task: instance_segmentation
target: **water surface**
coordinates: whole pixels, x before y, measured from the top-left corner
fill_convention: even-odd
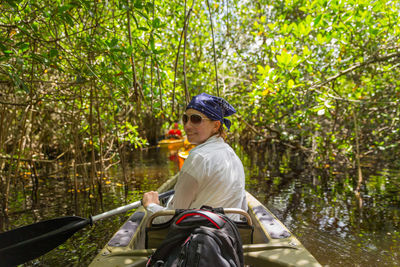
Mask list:
[[[250,152],[243,151],[240,147],[235,147],[245,166],[247,189],[269,208],[299,239],[322,264],[328,266],[399,266],[400,258],[400,173],[394,163],[367,164],[363,171],[364,184],[361,193],[358,197],[353,190],[355,173],[351,170],[337,170],[328,165],[318,169],[308,169],[301,155],[286,153],[274,154],[264,150],[255,149]],[[47,219],[69,215],[78,215],[84,217],[101,213],[139,199],[144,191],[154,190],[178,170],[176,161],[167,153],[154,149],[146,151],[129,153],[125,170],[127,182],[125,183],[122,169],[114,167],[101,174],[102,184],[101,191],[98,187],[92,188],[87,183],[87,173],[77,174],[78,192],[73,191],[75,181],[70,172],[51,177],[46,177],[46,171],[54,171],[54,167],[42,170],[38,186],[34,188],[29,175],[20,183],[16,183],[12,189],[12,201],[9,218],[0,217],[1,222],[9,229]],[[89,263],[127,218],[129,213],[100,221],[93,226],[81,230],[61,246],[42,257],[25,264],[25,266],[85,266]]]

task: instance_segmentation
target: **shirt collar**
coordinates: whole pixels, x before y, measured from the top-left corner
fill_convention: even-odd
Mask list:
[[[199,145],[198,145],[189,152],[189,153],[194,150],[196,150],[208,144],[216,143],[218,142],[222,142],[220,141],[224,142],[222,137],[216,135],[212,135],[214,136],[209,137],[205,142]]]

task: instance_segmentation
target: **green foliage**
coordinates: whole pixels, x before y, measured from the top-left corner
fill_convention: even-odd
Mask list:
[[[273,126],[282,133],[281,137],[287,140],[292,138],[309,147],[312,140],[317,142],[318,152],[324,154],[333,149],[337,152],[351,158],[354,152],[351,147],[355,146],[353,113],[357,114],[356,120],[359,125],[364,151],[374,150],[373,145],[377,132],[386,136],[381,144],[382,149],[391,149],[398,148],[398,120],[395,114],[399,114],[398,97],[398,82],[392,79],[398,71],[396,60],[399,56],[399,26],[395,23],[399,15],[399,6],[394,2],[366,1],[293,1],[281,2],[248,1],[239,3],[236,10],[241,16],[243,27],[248,29],[249,34],[237,33],[237,40],[247,40],[240,43],[242,47],[247,45],[247,51],[255,51],[246,54],[245,61],[247,66],[256,66],[246,71],[252,82],[247,91],[246,97],[249,104],[239,111],[250,121],[261,129]],[[383,131],[372,130],[380,127]],[[373,117],[373,121],[366,119]]]
[[[77,1],[67,2],[48,0],[36,2],[26,1],[7,1],[1,5],[0,29],[0,76],[7,84],[6,103],[28,103],[40,103],[34,125],[40,125],[33,133],[46,128],[39,140],[46,139],[67,149],[73,141],[84,147],[92,142],[99,153],[101,144],[111,144],[114,139],[140,147],[146,144],[150,132],[148,118],[157,125],[179,119],[185,105],[185,89],[191,96],[204,91],[216,95],[214,60],[216,60],[221,95],[233,104],[242,118],[259,132],[249,133],[246,125],[234,122],[233,129],[246,138],[257,139],[272,136],[279,142],[305,147],[318,154],[316,165],[342,158],[354,161],[357,138],[361,147],[360,153],[379,153],[398,149],[400,108],[398,72],[399,44],[399,4],[394,1],[335,0],[259,1],[212,2],[210,10],[214,27],[216,55],[214,59],[208,7],[202,3],[192,2],[172,1]],[[17,130],[17,121],[24,117],[24,108],[19,108],[12,129]],[[185,12],[189,14],[187,32],[183,34]]]
[[[12,178],[27,170],[18,165],[20,160],[65,158],[67,171],[74,164],[85,169],[88,189],[95,189],[96,175],[95,167],[89,171],[85,163],[114,155],[124,147],[141,148],[158,139],[163,128],[180,118],[186,104],[185,90],[191,96],[203,92],[217,95],[215,63],[217,67],[220,96],[225,97],[236,109],[241,120],[232,119],[231,135],[246,141],[266,142],[266,146],[280,145],[308,152],[308,161],[323,172],[336,163],[353,167],[358,159],[373,155],[378,157],[383,153],[397,159],[400,143],[400,84],[399,77],[400,39],[400,6],[398,1],[358,0],[301,0],[281,1],[251,0],[213,1],[210,6],[215,37],[212,41],[209,9],[202,1],[121,0],[103,1],[8,0],[0,2],[0,124],[0,153],[5,160],[0,171],[6,174],[0,182],[1,194],[7,200]],[[387,185],[389,176],[383,174],[369,179],[361,189],[379,195],[394,191],[395,187]],[[330,202],[334,206],[340,197],[352,195],[356,182],[347,175],[341,184],[328,184],[332,191]],[[263,178],[262,182],[277,190],[286,180],[278,175]],[[290,162],[286,157],[275,169],[285,175],[289,174]],[[305,194],[323,196],[321,185],[317,184]],[[247,174],[268,172],[267,168],[253,167]],[[24,203],[20,195],[10,208]],[[260,182],[247,179],[248,185],[257,187]],[[185,18],[189,13],[186,34],[183,33]],[[144,189],[152,187],[151,181],[147,178]],[[395,198],[384,201],[398,202],[398,193]],[[216,59],[213,53],[215,40]],[[357,221],[355,216],[348,219]]]

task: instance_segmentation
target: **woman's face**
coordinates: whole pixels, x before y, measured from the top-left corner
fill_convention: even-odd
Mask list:
[[[189,118],[186,124],[184,122],[184,129],[186,133],[189,142],[197,145],[203,143],[210,137],[218,132],[219,127],[221,123],[220,121],[213,121],[209,119],[201,112],[194,109],[188,109],[185,113]],[[200,123],[193,123],[190,118],[193,114],[199,115],[203,118]]]

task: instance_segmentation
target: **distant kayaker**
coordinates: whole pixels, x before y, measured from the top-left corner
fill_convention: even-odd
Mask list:
[[[167,138],[171,138],[178,139],[182,138],[182,134],[179,128],[179,125],[176,121],[173,125],[173,128],[169,130],[167,134]]]
[[[231,123],[226,117],[235,113],[236,111],[227,101],[222,98],[203,93],[194,97],[188,105],[182,119],[187,137],[190,143],[198,145],[191,150],[179,174],[177,182],[175,186],[175,195],[168,205],[167,209],[178,209],[199,208],[204,205],[212,207],[237,208],[243,209],[247,211],[247,206],[245,190],[245,176],[242,163],[232,148],[224,141],[226,134],[223,124],[229,130]],[[151,212],[155,212],[164,209],[159,203],[157,192],[152,191],[144,194],[143,199],[143,204],[146,209]]]

